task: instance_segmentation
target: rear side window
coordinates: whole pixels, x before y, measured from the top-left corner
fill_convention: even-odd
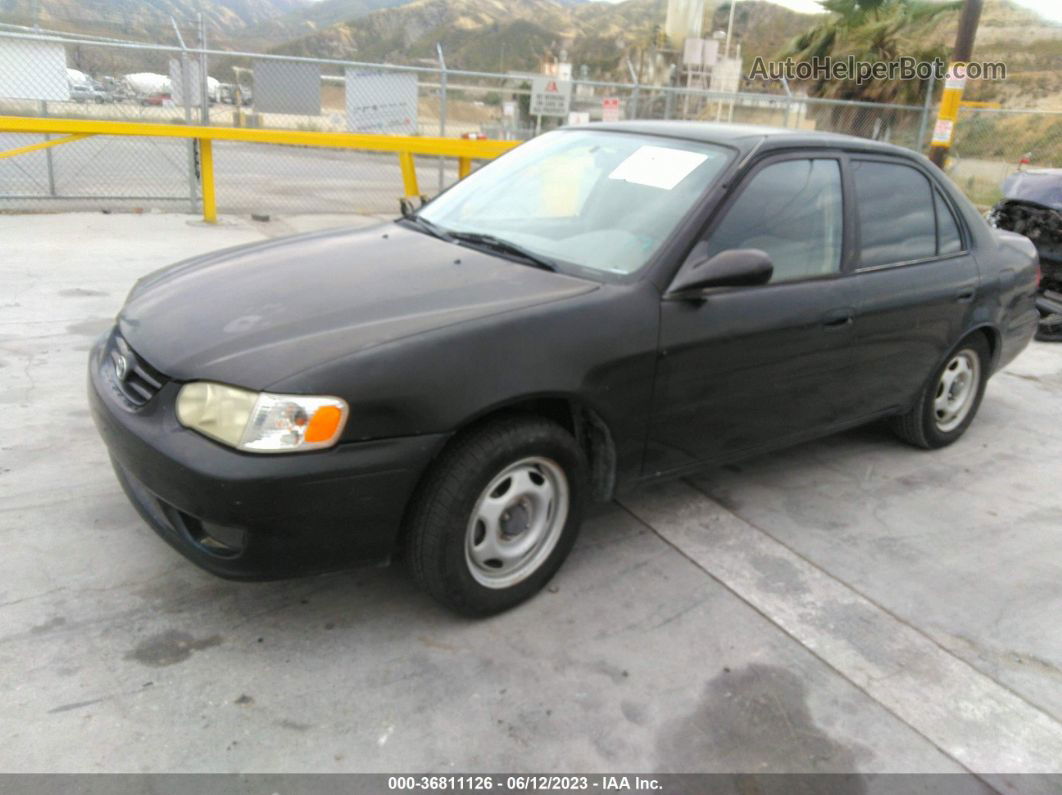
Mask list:
[[[708,257],[729,249],[750,248],[763,250],[771,257],[774,267],[771,283],[831,274],[839,271],[843,236],[843,207],[839,161],[831,159],[799,159],[780,162],[766,166],[751,178],[708,240]]]
[[[933,191],[927,178],[914,168],[903,165],[872,161],[853,160],[851,165],[854,178],[860,234],[860,267],[865,268],[935,257],[937,249]]]
[[[934,191],[935,198],[938,235],[938,255],[956,254],[962,250],[962,242],[956,219],[949,206],[943,199],[939,191]]]

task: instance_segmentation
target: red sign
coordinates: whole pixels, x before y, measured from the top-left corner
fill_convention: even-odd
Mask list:
[[[606,97],[602,99],[602,121],[607,122],[612,122],[619,121],[620,115],[620,99],[617,97]]]

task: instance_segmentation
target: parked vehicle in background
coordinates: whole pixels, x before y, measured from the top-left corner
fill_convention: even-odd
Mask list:
[[[89,365],[91,410],[128,497],[159,535],[199,566],[230,578],[280,578],[404,556],[420,584],[445,606],[470,615],[494,614],[532,596],[555,574],[573,546],[586,504],[648,480],[673,477],[887,417],[900,437],[918,448],[939,448],[959,440],[977,413],[988,378],[1022,351],[1035,331],[1036,251],[1027,238],[991,228],[956,187],[922,156],[898,147],[848,136],[704,123],[634,122],[568,127],[542,135],[484,166],[414,213],[376,228],[319,232],[205,255],[148,275],[135,284],[114,326],[92,349]]]
[[[101,89],[105,94],[108,102],[123,102],[132,98],[132,94],[123,80],[110,76],[101,76],[98,81]]]
[[[94,81],[86,82],[71,82],[69,86],[70,94],[72,100],[79,103],[92,103],[101,104],[113,101],[113,97],[109,93],[101,84]]]
[[[1045,341],[1062,341],[1062,168],[1038,168],[1018,171],[1005,179],[1003,185],[1004,198],[993,208],[989,216],[990,223],[997,228],[1017,232],[1029,238],[1038,251],[1041,271],[1040,295],[1036,301],[1041,318],[1036,338]]]
[[[91,87],[85,84],[70,84],[69,91],[71,100],[81,103],[92,101],[93,97]]]

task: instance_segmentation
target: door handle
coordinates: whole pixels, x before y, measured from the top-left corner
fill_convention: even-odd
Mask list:
[[[843,308],[828,312],[823,316],[822,325],[828,330],[837,330],[845,328],[851,325],[854,321],[854,311],[850,308]]]
[[[956,301],[959,303],[968,303],[972,301],[976,295],[976,291],[975,287],[961,288],[956,294]]]

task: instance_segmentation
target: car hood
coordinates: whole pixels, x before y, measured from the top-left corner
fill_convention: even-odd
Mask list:
[[[446,242],[394,223],[361,230],[340,230],[283,238],[222,251],[183,262],[146,276],[137,283],[119,317],[120,332],[136,353],[161,372],[177,380],[215,380],[259,390],[294,374],[362,350],[448,326],[579,295],[598,288],[595,283],[547,271]]]

